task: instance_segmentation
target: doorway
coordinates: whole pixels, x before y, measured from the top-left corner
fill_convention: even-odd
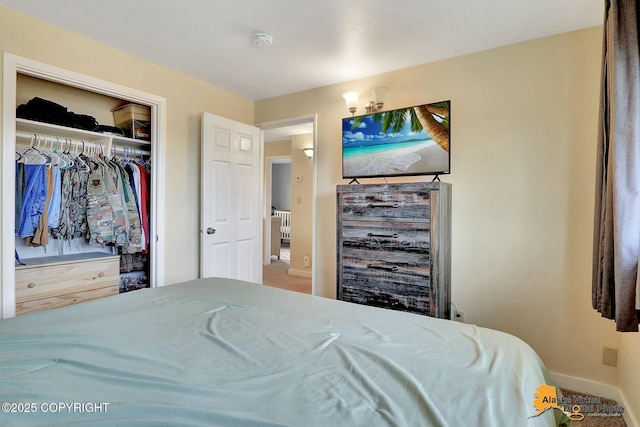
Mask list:
[[[315,179],[316,173],[314,152],[316,143],[316,115],[307,116],[264,123],[258,125],[264,132],[263,145],[265,174],[264,201],[264,236],[263,283],[306,293],[314,293],[313,279],[315,270],[313,258],[315,240]],[[283,187],[290,187],[288,203],[284,203],[272,190],[272,183],[278,180],[276,170],[282,166],[289,171],[290,180]],[[281,259],[280,249],[272,250],[274,240],[279,243],[282,249],[289,254],[289,259]],[[276,221],[281,223],[288,216],[291,221],[283,226],[271,225]],[[278,208],[278,212],[273,211],[271,207]],[[285,234],[279,235],[280,230]]]

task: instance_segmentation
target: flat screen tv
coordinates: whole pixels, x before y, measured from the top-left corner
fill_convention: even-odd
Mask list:
[[[342,174],[344,179],[422,175],[437,175],[450,173],[450,111],[451,101],[447,100],[405,108],[350,117],[342,119]]]

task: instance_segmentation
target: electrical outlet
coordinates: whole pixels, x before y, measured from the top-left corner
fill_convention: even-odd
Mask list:
[[[605,365],[613,367],[617,367],[617,349],[611,348],[603,347],[602,359],[602,363]]]
[[[310,265],[310,258],[307,254],[305,257],[304,255],[304,265],[305,267],[309,267]]]
[[[464,323],[464,313],[460,311],[456,311],[458,312],[454,312],[454,317],[455,315],[454,321],[455,321],[459,322]]]

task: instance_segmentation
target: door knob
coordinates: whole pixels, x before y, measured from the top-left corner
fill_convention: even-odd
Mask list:
[[[207,234],[210,235],[215,234],[216,230],[214,228],[210,227],[208,227],[206,231]]]

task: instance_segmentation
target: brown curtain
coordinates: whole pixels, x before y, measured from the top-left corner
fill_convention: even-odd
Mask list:
[[[640,47],[638,43],[639,16],[638,12],[640,0],[605,0],[604,36],[597,162],[594,237],[592,298],[593,307],[605,317],[616,321],[616,330],[623,332],[638,332],[639,309],[638,264],[640,257]]]

